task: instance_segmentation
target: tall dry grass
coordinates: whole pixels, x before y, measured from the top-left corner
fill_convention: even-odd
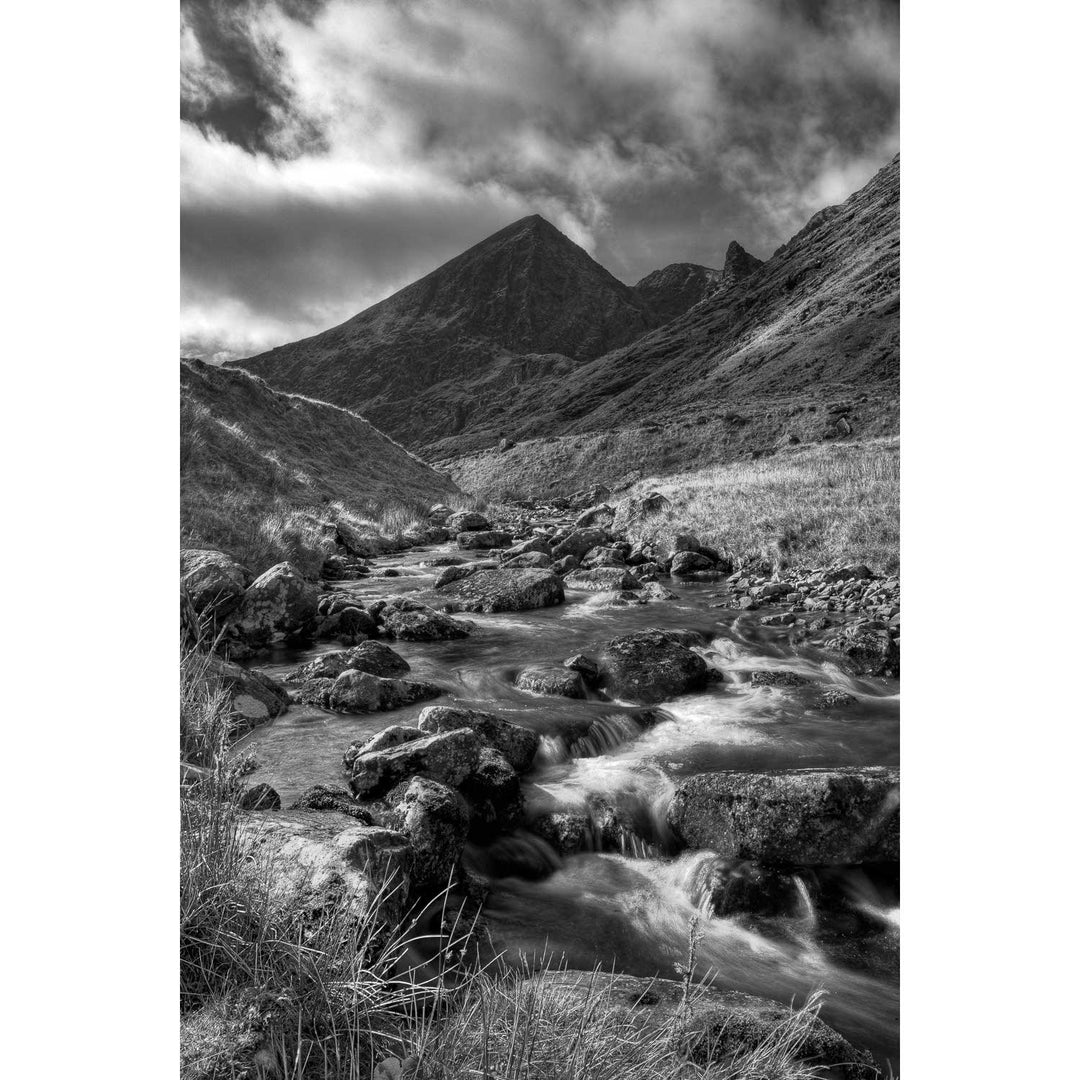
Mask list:
[[[805,567],[858,561],[886,574],[899,570],[899,439],[889,438],[860,443],[835,443],[789,450],[757,460],[707,468],[700,471],[645,479],[633,488],[631,496],[657,491],[670,499],[670,506],[659,514],[632,523],[629,532],[636,539],[663,539],[687,530],[742,565],[764,563],[777,567]]]

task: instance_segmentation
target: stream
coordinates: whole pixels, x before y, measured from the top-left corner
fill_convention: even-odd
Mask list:
[[[541,734],[541,749],[523,784],[529,815],[547,808],[586,808],[587,798],[601,796],[635,824],[614,850],[595,850],[560,859],[541,839],[522,832],[483,851],[466,849],[466,858],[492,885],[484,916],[496,945],[513,955],[552,956],[578,969],[600,965],[630,974],[679,978],[675,965],[686,962],[692,926],[698,927],[695,973],[716,985],[788,1003],[822,986],[828,993],[820,1016],[857,1046],[869,1049],[882,1067],[899,1068],[899,883],[894,867],[816,868],[798,876],[798,902],[782,913],[715,916],[709,904],[709,883],[726,868],[708,851],[672,852],[664,814],[676,785],[687,776],[718,770],[758,770],[899,764],[899,683],[891,679],[853,679],[821,652],[796,642],[789,627],[762,627],[760,614],[727,607],[725,584],[663,580],[677,599],[634,606],[607,606],[603,594],[567,590],[564,605],[522,612],[458,615],[478,627],[467,639],[430,642],[388,642],[413,668],[407,678],[434,682],[446,691],[442,698],[395,711],[361,716],[341,715],[298,704],[236,745],[237,752],[254,750],[259,766],[252,779],[274,786],[286,807],[310,785],[346,786],[341,757],[348,744],[393,724],[412,724],[425,705],[455,703],[496,713]],[[651,627],[696,630],[709,642],[701,655],[725,676],[705,690],[663,702],[661,720],[646,731],[633,717],[640,710],[611,701],[538,696],[514,687],[515,676],[526,665],[559,663],[577,652],[596,655],[603,640]],[[335,590],[353,592],[362,603],[428,589],[441,569],[421,565],[437,555],[484,558],[440,544],[378,558],[376,574],[393,567],[399,575],[332,583]],[[329,641],[305,650],[281,648],[257,661],[256,667],[277,678],[338,643]],[[792,672],[812,680],[809,687],[750,686],[750,673],[762,669]],[[827,712],[812,705],[823,687],[831,685],[857,698],[849,708]],[[843,896],[842,913],[818,910],[820,896]]]

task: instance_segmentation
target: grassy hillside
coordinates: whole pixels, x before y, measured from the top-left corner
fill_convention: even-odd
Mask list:
[[[806,396],[788,401],[738,402],[721,409],[705,408],[699,416],[666,423],[646,423],[610,431],[544,437],[523,441],[503,452],[491,447],[463,457],[441,461],[461,488],[479,496],[498,500],[561,495],[599,482],[617,491],[656,475],[694,472],[708,467],[743,462],[805,444],[832,443],[839,445],[896,434],[900,404],[893,395],[852,393],[847,396]]]
[[[645,480],[634,486],[631,496],[657,490],[670,500],[670,508],[630,530],[635,538],[653,538],[687,530],[741,563],[762,560],[781,566],[808,567],[860,561],[885,574],[899,570],[899,438],[885,438],[862,443],[839,443],[788,450],[769,458]]]
[[[305,571],[316,572],[330,543],[326,523],[344,517],[353,523],[374,522],[392,530],[405,528],[417,513],[437,501],[461,501],[462,492],[449,477],[431,468],[356,414],[336,406],[271,390],[263,381],[237,369],[227,370],[195,361],[181,361],[181,544],[224,549],[256,572],[286,557],[302,563]]]

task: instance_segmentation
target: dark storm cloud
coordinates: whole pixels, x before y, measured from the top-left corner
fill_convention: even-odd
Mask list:
[[[898,17],[896,4],[858,0],[544,0],[333,1],[266,3],[185,4],[182,23],[186,116],[182,131],[184,332],[186,349],[208,355],[256,350],[339,322],[520,215],[540,211],[626,281],[670,261],[716,263],[732,238],[765,257],[819,208],[848,196],[895,153],[897,147]]]
[[[288,81],[288,56],[276,41],[257,32],[254,15],[266,3],[247,0],[181,0],[181,41],[187,48],[182,69],[180,116],[205,132],[214,132],[250,151],[286,155],[326,148],[316,119],[300,113]],[[281,6],[299,21],[311,21],[323,5],[294,3]]]

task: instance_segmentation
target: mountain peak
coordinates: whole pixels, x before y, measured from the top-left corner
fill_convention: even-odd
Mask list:
[[[741,281],[752,273],[764,263],[749,253],[736,241],[732,240],[727,249],[721,279],[722,286],[729,287]]]

